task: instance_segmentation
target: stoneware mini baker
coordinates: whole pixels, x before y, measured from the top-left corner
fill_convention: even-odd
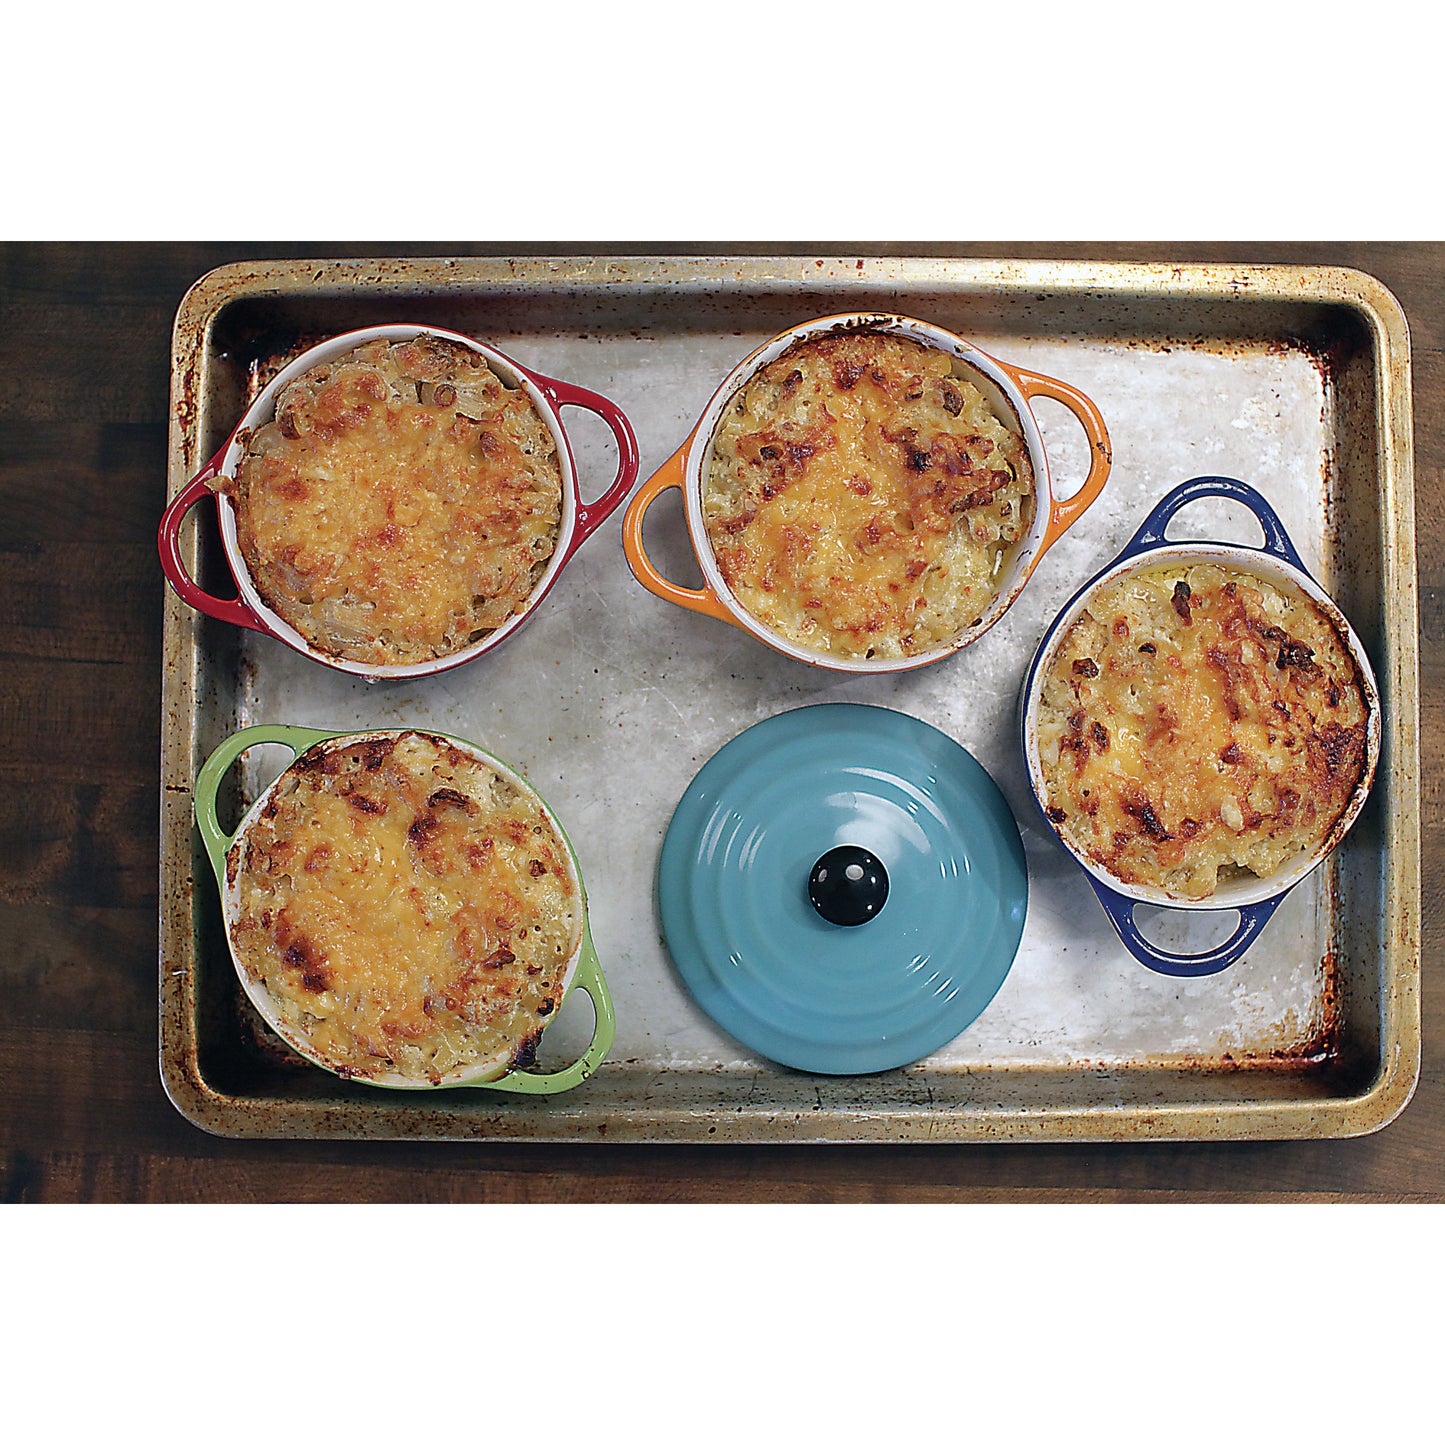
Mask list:
[[[227,834],[217,819],[217,793],[223,778],[244,751],[259,744],[274,743],[292,750],[294,760],[314,748],[342,748],[354,743],[397,735],[397,729],[342,733],[285,725],[261,725],[244,729],[223,740],[200,769],[194,791],[194,807],[198,830],[218,884],[228,945],[242,991],[271,1029],[300,1055],[328,1072],[336,1072],[298,1031],[290,1026],[265,986],[250,978],[240,963],[230,937],[240,912],[239,881],[227,881],[227,855],[236,847],[246,848],[249,831],[286,775],[285,771],[261,793],[234,832]],[[616,1033],[612,1001],[590,933],[585,892],[575,851],[555,815],[528,782],[504,763],[465,740],[447,736],[446,741],[494,771],[543,808],[566,845],[572,880],[582,907],[582,925],[564,974],[563,1003],[551,1018],[559,1017],[575,987],[590,996],[595,1016],[592,1040],[579,1058],[556,1073],[537,1073],[518,1068],[503,1073],[511,1055],[485,1060],[462,1069],[439,1085],[394,1074],[354,1081],[379,1087],[430,1091],[469,1086],[514,1093],[551,1095],[572,1089],[592,1075],[608,1053]]]
[[[1244,956],[1287,894],[1328,856],[1352,825],[1365,803],[1378,763],[1381,733],[1379,694],[1364,646],[1340,611],[1307,570],[1273,509],[1256,489],[1236,479],[1209,476],[1193,479],[1172,490],[1155,508],[1119,555],[1074,595],[1047,630],[1025,678],[1021,698],[1022,745],[1030,785],[1046,830],[1055,835],[1084,871],[1111,924],[1132,957],[1157,972],[1179,977],[1206,976],[1226,969]],[[1125,883],[1087,855],[1045,813],[1047,790],[1042,766],[1038,722],[1044,680],[1055,653],[1073,623],[1102,589],[1128,574],[1155,567],[1214,563],[1302,593],[1316,603],[1347,645],[1359,669],[1366,710],[1366,759],[1362,776],[1351,801],[1324,839],[1314,848],[1263,877],[1243,876],[1222,881],[1207,899],[1183,899],[1155,886]],[[1176,954],[1145,939],[1133,917],[1140,903],[1193,912],[1237,911],[1238,924],[1226,940],[1200,954]],[[1264,548],[1209,541],[1170,543],[1164,535],[1172,519],[1183,507],[1208,496],[1240,502],[1254,514],[1264,534]]]
[[[430,326],[398,324],[364,328],[329,339],[297,356],[262,389],[221,447],[166,508],[157,534],[161,565],[168,582],[182,600],[205,615],[271,636],[323,665],[370,680],[412,678],[446,672],[499,646],[534,614],[572,556],[624,499],[636,480],[639,465],[637,443],[630,423],[620,408],[600,394],[529,369],[489,345],[462,334]],[[211,595],[189,575],[180,556],[179,531],[187,511],[213,492],[207,483],[219,476],[234,478],[253,432],[273,419],[278,394],[299,375],[374,340],[408,341],[426,334],[478,353],[507,387],[524,390],[554,440],[561,477],[561,521],[555,549],[524,609],[478,640],[453,654],[417,663],[377,665],[336,657],[315,647],[261,599],[237,540],[235,509],[229,498],[215,493],[222,544],[238,595],[230,601]],[[561,419],[562,408],[571,406],[595,412],[610,428],[619,451],[617,474],[602,495],[590,504],[582,500],[570,444]]]
[[[780,653],[804,663],[846,673],[884,673],[910,670],[949,657],[978,639],[1005,614],[1047,551],[1101,494],[1112,464],[1109,438],[1102,415],[1090,399],[1068,383],[1002,362],[960,337],[930,323],[894,314],[851,313],[819,318],[784,331],[742,360],[721,384],[684,443],[641,487],[624,514],[622,533],[626,559],[638,582],[661,599],[734,625]],[[999,590],[983,615],[956,640],[915,656],[896,658],[843,658],[798,645],[762,623],[735,599],[722,578],[706,531],[702,497],[712,458],[714,436],[736,394],[770,363],[796,344],[820,336],[852,330],[876,331],[907,339],[950,357],[954,375],[978,388],[998,421],[1023,440],[1034,475],[1036,498],[1028,531],[1008,556]],[[668,581],[655,567],[644,549],[643,530],[647,512],[663,493],[674,488],[683,492],[687,530],[705,583],[697,590]],[[1047,457],[1030,401],[1045,396],[1066,405],[1084,429],[1090,446],[1090,467],[1079,490],[1065,499],[1055,499]]]

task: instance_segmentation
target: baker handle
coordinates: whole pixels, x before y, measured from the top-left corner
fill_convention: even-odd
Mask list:
[[[1133,920],[1137,901],[1117,892],[1090,875],[1089,881],[1124,946],[1136,960],[1158,973],[1184,978],[1209,976],[1226,969],[1245,955],[1282,900],[1283,893],[1254,903],[1238,905],[1239,922],[1232,934],[1220,944],[1199,954],[1179,954],[1157,947],[1144,937]]]
[[[585,926],[577,972],[568,999],[577,988],[588,994],[594,1010],[594,1025],[592,1039],[583,1054],[567,1068],[554,1073],[533,1073],[518,1069],[495,1080],[470,1086],[505,1092],[535,1095],[548,1095],[564,1092],[577,1086],[595,1073],[612,1046],[615,1036],[615,1014],[612,999],[600,966],[589,928]]]
[[[184,516],[204,497],[214,495],[207,483],[217,474],[229,441],[182,490],[165,509],[158,530],[158,548],[161,567],[166,579],[182,601],[209,617],[265,633],[269,631],[240,596],[232,600],[216,598],[198,585],[187,572],[180,555],[179,533]]]
[[[576,519],[569,556],[616,510],[635,484],[640,466],[640,454],[634,430],[622,409],[605,396],[581,386],[519,367],[542,392],[558,414],[559,425],[561,408],[570,406],[590,411],[599,417],[611,430],[618,449],[617,474],[601,496],[589,503],[582,500],[579,487],[576,497]]]
[[[646,553],[643,542],[643,531],[647,512],[663,493],[671,489],[683,490],[688,454],[692,439],[688,439],[642,486],[624,514],[622,526],[622,539],[625,558],[636,579],[655,596],[689,610],[742,627],[705,579],[701,590],[684,587],[667,580],[654,566]]]
[[[1071,411],[1084,430],[1090,449],[1089,467],[1083,482],[1070,497],[1052,500],[1049,518],[1038,554],[1040,558],[1076,522],[1101,495],[1112,468],[1112,448],[1106,424],[1097,406],[1086,394],[1066,382],[1010,365],[1006,368],[1028,400],[1045,397],[1059,402]]]
[[[1259,522],[1265,538],[1264,550],[1280,557],[1305,574],[1310,575],[1273,508],[1255,488],[1237,479],[1218,476],[1201,476],[1180,484],[1155,506],[1117,560],[1170,544],[1165,536],[1168,525],[1182,508],[1202,498],[1217,497],[1236,501],[1248,508]]]
[[[338,735],[334,732],[286,725],[258,725],[243,729],[229,736],[214,750],[200,769],[193,790],[193,806],[198,830],[224,898],[226,886],[226,855],[235,840],[236,833],[226,833],[220,826],[217,814],[217,796],[221,782],[242,753],[258,744],[275,743],[289,748],[296,756],[320,741]]]

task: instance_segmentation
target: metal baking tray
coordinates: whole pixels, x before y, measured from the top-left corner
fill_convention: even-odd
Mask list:
[[[754,345],[805,318],[848,310],[896,311],[936,322],[1015,364],[1068,380],[1094,398],[1110,425],[1115,468],[1102,498],[1050,553],[1004,621],[958,657],[915,672],[859,679],[802,668],[728,627],[659,602],[631,579],[617,540],[618,517],[578,556],[529,628],[494,654],[439,678],[369,685],[316,666],[267,638],[203,619],[167,593],[163,657],[160,1043],[162,1080],[178,1110],[200,1127],[224,1136],[642,1142],[877,1142],[1348,1137],[1384,1127],[1407,1103],[1419,1073],[1419,882],[1416,609],[1408,331],[1399,304],[1376,280],[1344,269],[791,256],[261,262],[228,266],[199,280],[181,304],[174,331],[168,492],[174,497],[226,435],[254,391],[289,357],[319,338],[368,324],[407,320],[467,331],[543,372],[603,392],[630,414],[647,474],[674,451],[723,375]],[[1293,892],[1247,958],[1222,975],[1183,981],[1148,972],[1126,955],[1076,867],[1034,823],[1016,731],[1016,695],[1029,658],[1058,607],[1123,545],[1157,498],[1203,472],[1250,481],[1275,506],[1306,562],[1363,636],[1381,685],[1385,737],[1378,783],[1362,818],[1327,864]],[[238,990],[190,809],[198,765],[226,733],[255,721],[344,729],[418,725],[467,737],[521,769],[551,802],[578,846],[599,953],[616,1001],[618,1037],[610,1058],[583,1088],[548,1100],[459,1091],[403,1097],[340,1081],[295,1059],[260,1026]],[[1032,882],[1027,927],[1009,979],[983,1016],[950,1046],[905,1069],[848,1079],[799,1074],[752,1057],[710,1023],[684,991],[660,939],[653,898],[656,857],[672,810],[696,771],[727,740],[761,718],[808,702],[871,701],[917,716],[958,738],[995,777],[1021,824]],[[1035,404],[1060,491],[1084,476],[1084,434],[1061,406]],[[612,475],[613,442],[599,422],[568,414],[584,496]],[[657,506],[648,549],[679,583],[696,584],[680,511]],[[1255,543],[1259,532],[1225,501],[1183,513],[1174,534]],[[210,509],[197,509],[182,554],[198,579],[228,596]],[[591,1026],[564,1009],[543,1049],[561,1062]],[[257,749],[239,775],[238,809],[284,762]],[[1155,922],[1173,948],[1208,944],[1197,917]]]

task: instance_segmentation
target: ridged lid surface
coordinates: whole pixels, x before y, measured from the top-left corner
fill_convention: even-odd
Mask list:
[[[987,773],[962,746],[931,726],[895,710],[855,704],[821,704],[782,713],[751,727],[720,749],[695,776],[670,821],[658,868],[658,899],[665,940],[678,972],[703,1011],[739,1042],[770,1060],[803,1071],[837,1075],[879,1072],[921,1059],[954,1039],[980,1015],[1004,981],[1018,948],[1027,906],[1027,870],[1020,836],[1006,801]]]

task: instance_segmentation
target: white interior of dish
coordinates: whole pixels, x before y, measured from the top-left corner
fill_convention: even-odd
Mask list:
[[[305,1059],[333,1073],[335,1069],[318,1055],[304,1034],[297,1032],[284,1017],[266,986],[250,977],[239,960],[231,933],[240,916],[240,868],[227,868],[222,898],[223,918],[233,965],[243,992],[270,1028]],[[576,977],[586,930],[586,897],[575,855],[554,813],[526,780],[508,766],[464,740],[448,737],[444,741],[489,767],[541,806],[556,832],[578,900],[575,935],[563,977],[561,996],[565,1001]],[[499,1053],[445,1076],[440,1085],[392,1073],[357,1081],[388,1088],[425,1090],[488,1082],[507,1072],[511,1052]],[[289,766],[257,797],[234,834],[228,857],[233,849],[240,849],[239,862],[244,865],[250,830],[265,805],[290,772]],[[379,730],[338,736],[316,744],[314,748],[329,752],[371,739],[397,736],[397,730]],[[538,1023],[544,1030],[562,1012],[560,1007]]]
[[[424,334],[455,343],[482,355],[506,387],[525,391],[553,438],[561,474],[561,517],[556,546],[523,611],[463,649],[446,656],[410,664],[370,665],[320,651],[265,603],[255,586],[238,542],[235,509],[228,497],[220,497],[220,529],[227,557],[242,598],[273,633],[300,652],[330,667],[369,679],[398,679],[428,675],[460,664],[499,644],[525,622],[550,588],[567,557],[575,525],[577,505],[575,474],[570,448],[554,408],[536,385],[502,354],[468,336],[437,327],[397,324],[366,328],[335,337],[302,353],[273,378],[251,404],[228,443],[219,474],[234,479],[251,433],[273,420],[276,400],[281,390],[303,372],[343,355],[372,340],[407,341]]]
[[[1228,909],[1263,901],[1287,892],[1322,861],[1351,826],[1368,796],[1379,757],[1381,729],[1378,689],[1365,648],[1334,603],[1308,575],[1281,558],[1259,549],[1224,544],[1190,543],[1154,548],[1107,569],[1064,609],[1050,627],[1026,681],[1022,702],[1024,745],[1030,785],[1041,806],[1046,802],[1047,792],[1038,740],[1037,716],[1045,677],[1072,624],[1105,586],[1130,573],[1162,567],[1213,562],[1283,587],[1299,590],[1319,605],[1345,640],[1360,670],[1367,713],[1365,771],[1352,799],[1336,825],[1316,848],[1263,877],[1239,876],[1221,881],[1212,895],[1202,899],[1179,898],[1158,887],[1124,883],[1079,849],[1062,829],[1053,829],[1066,849],[1090,875],[1124,897],[1164,907],[1202,911]]]
[[[863,313],[823,318],[790,329],[744,359],[723,382],[700,419],[687,463],[684,488],[687,523],[698,563],[709,586],[740,624],[781,652],[803,662],[845,672],[876,673],[910,670],[948,656],[980,637],[1003,615],[1023,587],[1044,539],[1051,508],[1052,488],[1042,438],[1032,411],[1013,380],[992,357],[953,334],[928,323],[897,315]],[[1000,423],[1023,439],[1034,474],[1035,494],[1029,528],[1006,559],[998,591],[981,618],[953,642],[914,656],[883,659],[848,658],[798,645],[769,628],[736,600],[720,574],[708,536],[702,506],[703,489],[710,469],[714,435],[737,392],[772,361],[803,339],[843,330],[873,330],[901,336],[951,356],[955,376],[977,386]]]

